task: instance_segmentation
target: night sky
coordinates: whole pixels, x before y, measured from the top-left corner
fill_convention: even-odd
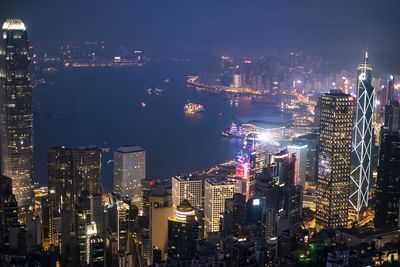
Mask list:
[[[103,40],[110,45],[129,45],[147,49],[159,50],[171,48],[204,48],[216,51],[238,51],[246,53],[300,49],[310,53],[346,51],[358,51],[367,46],[372,50],[385,50],[397,48],[400,41],[399,27],[400,7],[400,0],[341,0],[329,1],[307,0],[265,0],[261,1],[249,0],[234,1],[216,0],[187,1],[169,0],[68,0],[1,0],[0,17],[2,21],[10,17],[21,18],[27,25],[31,41],[35,46],[50,50],[56,48],[64,41]]]

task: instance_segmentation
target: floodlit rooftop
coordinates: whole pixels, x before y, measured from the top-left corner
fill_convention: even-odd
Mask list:
[[[22,21],[23,20],[17,19],[7,19],[4,23],[2,27],[2,30],[21,30],[25,31],[26,30],[26,26],[25,25]]]

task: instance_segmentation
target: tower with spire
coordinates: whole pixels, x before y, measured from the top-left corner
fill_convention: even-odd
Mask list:
[[[350,212],[357,215],[368,206],[368,197],[371,172],[371,161],[373,141],[373,126],[372,128],[374,109],[374,97],[375,91],[371,84],[372,77],[371,76],[372,68],[369,62],[368,51],[365,51],[362,61],[358,66],[357,89],[357,96],[355,114],[355,122],[353,130],[352,145],[352,167],[350,183],[351,184],[349,197],[350,207]]]

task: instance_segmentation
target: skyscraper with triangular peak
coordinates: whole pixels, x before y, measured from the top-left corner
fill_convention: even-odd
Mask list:
[[[373,121],[375,91],[371,83],[372,78],[371,77],[372,68],[369,62],[368,56],[368,52],[364,52],[364,57],[358,67],[357,88],[357,97],[355,111],[355,122],[353,130],[352,145],[352,169],[350,177],[350,192],[349,199],[351,207],[350,212],[354,214],[359,214],[362,210],[368,206],[368,197],[371,172],[371,163],[373,140],[373,129],[372,125]]]

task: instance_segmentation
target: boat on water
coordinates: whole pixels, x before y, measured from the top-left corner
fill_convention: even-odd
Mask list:
[[[160,95],[162,94],[164,90],[160,88],[156,88],[158,87],[154,88],[149,88],[147,89],[147,93],[150,95],[154,94],[159,96]]]
[[[245,134],[244,135],[242,126],[235,123],[232,123],[231,127],[229,129],[222,132],[222,135],[226,137],[235,138],[244,138]]]
[[[141,104],[142,108],[145,108],[146,107],[146,103],[142,101]]]
[[[53,67],[49,67],[44,69],[43,68],[43,72],[49,73],[53,73],[57,71],[58,71],[58,69]]]
[[[188,103],[184,105],[184,108],[185,112],[190,113],[199,113],[204,112],[204,108],[201,104],[193,103]]]

